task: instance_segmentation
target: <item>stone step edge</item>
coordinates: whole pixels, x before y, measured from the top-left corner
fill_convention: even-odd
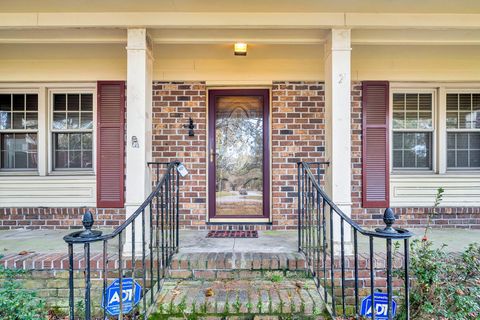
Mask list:
[[[307,270],[302,270],[296,269],[290,270],[286,269],[282,270],[257,270],[233,269],[229,270],[221,269],[169,269],[165,278],[170,279],[197,279],[212,280],[217,279],[221,280],[244,279],[271,278],[276,276],[291,277],[307,277]]]
[[[304,255],[300,253],[195,253],[193,254],[177,254],[173,257],[170,265],[170,269],[175,270],[262,270],[307,270],[306,261]]]

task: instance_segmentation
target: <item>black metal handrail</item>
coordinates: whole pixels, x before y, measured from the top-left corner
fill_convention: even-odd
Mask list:
[[[108,318],[107,305],[107,281],[110,274],[118,272],[119,292],[123,293],[123,282],[126,274],[131,274],[132,296],[135,297],[135,278],[139,273],[143,286],[141,293],[143,309],[139,310],[135,305],[129,312],[132,319],[136,319],[137,314],[141,314],[145,319],[148,312],[147,305],[152,306],[161,287],[161,282],[164,278],[166,269],[170,264],[173,254],[178,251],[179,241],[179,186],[180,176],[177,169],[181,162],[175,161],[168,163],[148,162],[155,171],[154,189],[134,213],[111,233],[103,235],[101,231],[91,230],[94,223],[93,216],[90,211],[86,212],[82,220],[85,230],[74,232],[64,237],[64,241],[68,244],[69,264],[69,319],[76,320],[74,279],[75,265],[74,244],[84,244],[83,255],[77,257],[78,270],[84,271],[84,294],[83,301],[85,310],[83,318],[88,320],[92,319],[91,280],[91,243],[102,242],[102,253],[99,263],[101,276],[103,284],[102,294],[103,300],[103,319]],[[109,241],[118,237],[117,263],[110,261],[115,258],[108,250]],[[120,294],[118,320],[128,312],[124,312],[123,299],[122,294]],[[127,233],[131,236],[130,243],[131,247],[125,250]],[[137,222],[141,222],[140,237],[135,229]],[[141,255],[141,266],[137,267],[137,255]],[[160,176],[160,170],[166,165],[165,172]],[[142,243],[139,251],[135,246],[138,242]],[[148,242],[148,253],[146,246]]]
[[[354,314],[355,318],[360,318],[359,299],[359,254],[358,235],[368,237],[369,249],[369,257],[371,305],[375,306],[374,294],[375,292],[374,239],[386,239],[386,285],[388,300],[388,305],[387,309],[388,319],[392,319],[393,290],[392,275],[392,240],[404,240],[404,262],[403,266],[404,278],[404,304],[406,319],[410,319],[409,314],[409,238],[413,235],[408,230],[392,227],[395,217],[392,210],[387,208],[384,215],[385,228],[378,228],[374,230],[366,230],[348,216],[333,202],[320,185],[320,175],[314,176],[308,162],[298,162],[298,236],[299,250],[305,254],[310,273],[314,278],[320,293],[322,294],[328,310],[332,316],[337,317],[337,306],[336,301],[337,293],[341,300],[341,313],[343,317],[351,316],[347,310],[347,298],[345,292],[347,288],[345,272],[346,255],[353,255],[354,273]],[[345,231],[353,233],[353,244],[353,253],[346,251]],[[335,277],[340,274],[339,294],[336,290]],[[371,318],[375,320],[375,312],[372,312]],[[335,261],[339,262],[340,267],[335,267]],[[340,248],[339,252],[334,251],[336,246]],[[323,287],[323,291],[319,288]]]

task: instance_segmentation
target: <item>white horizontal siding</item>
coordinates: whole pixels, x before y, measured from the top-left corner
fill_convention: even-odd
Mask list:
[[[436,175],[432,174],[430,175],[391,175],[390,182],[390,200],[392,207],[429,207],[433,205],[437,190],[440,186],[445,189],[444,197],[441,203],[441,207],[473,207],[480,206],[480,175],[476,174],[450,174]]]
[[[65,177],[57,176],[48,176],[44,177],[36,176],[22,176],[14,177],[0,176],[0,207],[83,207],[85,206],[92,207],[96,206],[96,181],[94,176]]]

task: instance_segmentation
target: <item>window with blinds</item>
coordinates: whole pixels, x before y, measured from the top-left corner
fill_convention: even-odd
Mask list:
[[[400,170],[407,169],[412,170],[432,170],[432,142],[434,130],[433,111],[433,93],[393,93],[393,169]]]
[[[447,169],[480,169],[480,93],[447,93],[446,117],[447,139]]]
[[[93,170],[93,94],[87,93],[78,94],[68,93],[55,93],[53,96],[53,103],[52,108],[53,115],[51,125],[53,144],[53,166],[54,170]]]
[[[18,94],[0,94],[0,170],[9,171],[37,170],[37,160],[38,155],[37,150],[38,122],[38,94],[26,94],[20,93]]]

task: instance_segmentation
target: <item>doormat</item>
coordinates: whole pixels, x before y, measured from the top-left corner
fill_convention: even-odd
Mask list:
[[[207,238],[258,238],[258,232],[254,230],[255,231],[237,231],[231,230],[233,231],[209,231]]]

